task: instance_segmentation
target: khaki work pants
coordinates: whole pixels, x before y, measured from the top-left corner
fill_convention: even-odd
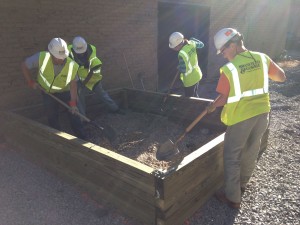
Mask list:
[[[233,202],[237,203],[241,202],[241,187],[245,187],[249,180],[255,167],[256,161],[260,147],[262,137],[264,133],[267,128],[269,120],[268,113],[266,113],[254,117],[236,124],[228,127],[225,134],[224,147],[224,188],[226,197]]]

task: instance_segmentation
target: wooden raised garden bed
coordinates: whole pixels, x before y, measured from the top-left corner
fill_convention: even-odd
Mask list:
[[[26,157],[60,175],[64,178],[69,179],[90,193],[94,198],[110,203],[126,214],[146,224],[153,225],[180,225],[207,201],[222,184],[223,180],[223,145],[225,128],[220,121],[219,111],[204,117],[194,129],[196,130],[204,127],[215,133],[215,137],[182,158],[179,163],[165,170],[154,168],[105,148],[77,138],[67,133],[55,130],[40,122],[43,114],[43,109],[41,104],[7,112],[1,112],[1,132],[5,137],[8,143]],[[204,109],[211,100],[203,99],[184,98],[176,95],[171,95],[167,100],[164,112],[160,110],[164,95],[159,93],[128,89],[110,90],[110,95],[122,108],[141,113],[149,113],[167,117],[171,121],[188,126]],[[93,118],[103,105],[90,103],[88,116]]]

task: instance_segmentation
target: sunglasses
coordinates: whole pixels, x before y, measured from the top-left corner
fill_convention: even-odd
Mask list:
[[[230,41],[225,44],[220,52],[222,55],[225,50],[226,49],[230,46],[231,42]]]

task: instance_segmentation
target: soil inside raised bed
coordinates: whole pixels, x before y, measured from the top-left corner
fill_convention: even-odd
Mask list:
[[[190,124],[181,124],[181,125],[169,120],[168,117],[147,113],[143,113],[127,111],[125,115],[115,114],[105,114],[100,117],[97,117],[94,121],[99,125],[103,124],[111,126],[116,132],[116,139],[110,143],[102,134],[97,132],[91,127],[87,127],[86,131],[87,131],[91,142],[105,148],[142,163],[158,170],[165,170],[177,164],[187,155],[196,150],[222,133],[211,130],[204,127],[198,126],[188,133],[185,136],[178,144],[179,153],[169,161],[160,161],[156,159],[156,153],[161,145],[170,139],[174,142],[184,133],[186,128]]]

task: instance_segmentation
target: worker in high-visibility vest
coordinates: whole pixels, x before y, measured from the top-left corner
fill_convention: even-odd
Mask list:
[[[69,45],[68,47],[70,54],[69,56],[79,64],[79,68],[78,73],[79,78],[77,83],[78,85],[79,106],[80,111],[82,111],[85,116],[86,112],[86,96],[91,93],[95,93],[95,97],[103,102],[107,106],[109,111],[116,113],[124,114],[124,113],[103,88],[101,82],[102,78],[101,69],[102,63],[96,54],[96,48],[94,45],[87,43],[85,39],[80,36],[78,36],[73,39],[72,45]]]
[[[180,72],[180,78],[183,84],[184,88],[185,97],[199,97],[198,92],[199,82],[202,78],[202,72],[198,64],[197,49],[203,48],[204,44],[200,41],[195,38],[191,38],[190,40],[185,39],[182,33],[178,32],[175,32],[170,35],[169,40],[169,47],[174,50],[179,52],[178,55],[179,64],[178,69]]]
[[[224,106],[221,115],[221,120],[227,127],[224,143],[224,190],[217,192],[215,196],[219,200],[225,203],[232,208],[240,208],[241,198],[241,194],[245,191],[246,187],[255,167],[256,161],[259,151],[262,137],[267,128],[269,121],[270,104],[269,89],[269,78],[278,82],[284,82],[286,79],[285,73],[270,57],[263,53],[251,51],[244,46],[243,39],[243,35],[233,28],[224,28],[217,32],[214,38],[214,43],[217,50],[217,54],[222,54],[229,62],[220,68],[220,76],[216,90],[220,94],[207,108],[207,112],[213,112],[216,107]]]
[[[77,105],[77,85],[76,78],[79,65],[68,56],[68,51],[66,42],[60,38],[53,38],[48,45],[48,51],[41,51],[25,59],[25,60],[22,64],[22,72],[29,86],[34,89],[38,89],[38,85],[46,92],[48,92],[70,106],[70,113],[71,126],[76,136],[82,139],[86,139],[86,137],[81,119],[75,114],[78,110]],[[59,121],[59,109],[60,103],[49,95],[43,92],[42,91],[43,101],[45,107],[48,120],[49,126],[58,130],[62,130]],[[39,70],[36,78],[33,78],[31,74],[31,70],[36,68]]]

